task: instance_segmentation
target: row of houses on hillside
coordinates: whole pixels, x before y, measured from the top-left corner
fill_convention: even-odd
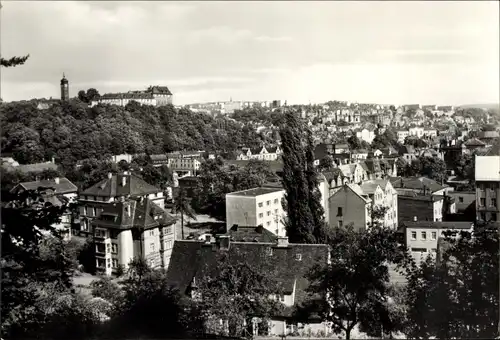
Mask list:
[[[243,148],[237,152],[236,160],[252,160],[250,159],[258,160],[273,161],[277,160],[282,154],[282,149],[278,146],[263,146],[259,148]]]

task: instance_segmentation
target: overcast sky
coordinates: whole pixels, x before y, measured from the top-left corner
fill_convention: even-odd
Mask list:
[[[499,6],[497,1],[453,2],[365,2],[357,1],[327,2],[103,2],[58,2],[3,1],[1,24],[1,51],[3,57],[30,54],[30,58],[24,66],[1,70],[1,97],[7,101],[34,98],[59,96],[59,81],[64,71],[70,82],[70,95],[75,96],[79,89],[96,88],[102,93],[142,89],[150,85],[167,85],[174,94],[174,104],[227,100],[262,100],[287,99],[290,104],[339,100],[379,103],[465,104],[476,103],[497,103],[499,99]]]

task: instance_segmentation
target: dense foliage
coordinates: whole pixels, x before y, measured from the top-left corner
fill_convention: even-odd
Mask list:
[[[324,212],[321,202],[321,194],[318,186],[319,182],[317,169],[314,165],[314,148],[311,131],[299,120],[296,112],[288,109],[285,113],[285,123],[280,127],[283,155],[283,175],[281,179],[285,190],[285,199],[283,203],[288,215],[285,224],[289,240],[294,243],[323,243],[326,239],[326,223],[324,219]]]
[[[28,60],[29,56],[30,55],[25,55],[27,56],[19,57],[15,56],[8,59],[2,58],[0,58],[0,63],[1,67],[14,67],[22,65]]]
[[[93,159],[101,160],[110,156],[126,153],[134,154],[138,153],[155,154],[179,150],[201,150],[221,152],[234,150],[241,145],[252,147],[259,146],[259,138],[253,127],[225,119],[221,122],[205,114],[194,113],[186,109],[176,109],[172,106],[152,107],[133,102],[124,107],[108,105],[99,105],[91,108],[85,103],[77,99],[66,102],[55,102],[47,109],[38,109],[38,100],[8,103],[0,105],[0,122],[2,126],[1,153],[12,153],[15,159],[21,163],[32,163],[39,162],[55,157],[57,163],[61,163],[65,169],[72,168],[78,160]]]
[[[191,203],[196,212],[208,215],[221,221],[226,220],[226,202],[225,195],[228,193],[258,187],[269,181],[276,181],[277,177],[270,169],[268,164],[262,161],[255,160],[251,160],[245,167],[241,168],[234,165],[228,165],[220,158],[215,159],[210,159],[203,162],[199,170],[198,183],[193,199]]]
[[[398,332],[399,322],[392,310],[390,296],[394,293],[391,289],[389,278],[389,264],[395,264],[404,267],[410,262],[406,249],[398,243],[397,233],[393,230],[376,227],[372,227],[368,230],[355,230],[350,226],[343,228],[335,228],[330,240],[331,250],[331,262],[327,265],[318,265],[311,270],[309,277],[311,284],[308,290],[309,296],[307,302],[297,308],[296,317],[299,320],[312,314],[319,314],[322,319],[332,322],[332,331],[337,334],[342,333],[348,340],[354,328],[359,324],[373,336],[380,336],[384,333]]]
[[[402,176],[408,177],[417,176],[424,176],[434,180],[442,184],[447,179],[446,164],[441,158],[433,157],[421,156],[413,160],[409,163],[403,160],[398,162],[398,174]]]

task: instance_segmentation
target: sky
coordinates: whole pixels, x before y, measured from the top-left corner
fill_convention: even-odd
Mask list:
[[[2,57],[31,54],[24,66],[1,70],[1,97],[6,101],[60,96],[59,83],[64,71],[70,83],[70,96],[75,96],[79,90],[93,88],[103,93],[145,89],[148,85],[167,85],[174,94],[174,104],[232,100],[287,100],[289,104],[342,100],[361,103],[454,105],[499,102],[499,3],[495,1],[434,1],[378,2],[374,1],[274,2],[204,2],[54,1],[2,1],[0,44]]]

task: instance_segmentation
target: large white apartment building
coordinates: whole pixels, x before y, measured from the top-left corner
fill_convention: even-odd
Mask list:
[[[250,226],[256,226],[261,225],[266,229],[279,236],[287,236],[283,219],[285,218],[286,214],[282,206],[282,199],[284,198],[285,190],[281,188],[261,187],[226,194],[226,220],[228,231],[233,225]]]

